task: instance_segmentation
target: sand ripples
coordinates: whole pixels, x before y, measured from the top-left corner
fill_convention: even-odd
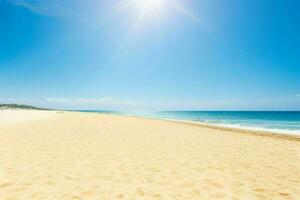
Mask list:
[[[245,135],[241,133],[213,129],[169,122],[90,114],[72,114],[67,113],[57,115],[55,119],[9,127],[0,127],[0,165],[1,169],[0,180],[0,198],[6,200],[32,199],[99,200],[109,200],[113,199],[122,200],[151,200],[221,199],[236,200],[251,199],[255,200],[268,199],[297,199],[300,195],[300,169],[298,153],[300,149],[300,143],[286,140],[266,137]]]

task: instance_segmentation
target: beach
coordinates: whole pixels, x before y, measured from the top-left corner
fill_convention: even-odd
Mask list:
[[[0,110],[0,126],[3,125],[11,125],[33,121],[37,121],[49,118],[55,115],[57,113],[54,111],[48,111],[30,110],[10,109],[6,109],[4,110]]]
[[[0,111],[0,200],[13,200],[45,199],[54,200],[109,200],[113,199],[126,200],[195,200],[203,199],[246,200],[276,200],[289,199],[296,200],[300,198],[300,143],[299,138],[291,136],[283,136],[251,132],[179,122],[104,114],[54,111],[20,111]]]

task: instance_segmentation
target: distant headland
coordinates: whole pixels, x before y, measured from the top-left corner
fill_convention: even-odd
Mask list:
[[[0,110],[9,109],[18,109],[33,110],[48,110],[50,109],[41,108],[28,105],[16,104],[1,104],[0,102]]]

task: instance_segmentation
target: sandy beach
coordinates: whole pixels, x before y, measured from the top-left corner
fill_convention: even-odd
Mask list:
[[[230,130],[177,122],[111,115],[87,113],[44,111],[0,111],[0,200],[28,200],[32,199],[49,200],[149,200],[205,200],[216,199],[239,200],[280,200],[285,199],[296,200],[300,199],[300,143],[299,139],[275,137],[261,134],[251,134],[236,130]]]
[[[0,126],[7,125],[11,125],[20,123],[24,123],[32,121],[36,121],[43,120],[49,118],[53,116],[58,112],[54,111],[46,111],[32,110],[28,110],[10,109],[6,109],[4,110],[0,110]]]

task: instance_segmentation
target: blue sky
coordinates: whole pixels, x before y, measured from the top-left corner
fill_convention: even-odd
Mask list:
[[[152,0],[157,2],[149,4],[149,0],[71,0],[0,0],[0,102],[13,102],[53,108],[94,109],[191,110],[300,110],[300,15],[299,10],[300,2],[289,0],[254,0],[250,1],[238,0]]]

